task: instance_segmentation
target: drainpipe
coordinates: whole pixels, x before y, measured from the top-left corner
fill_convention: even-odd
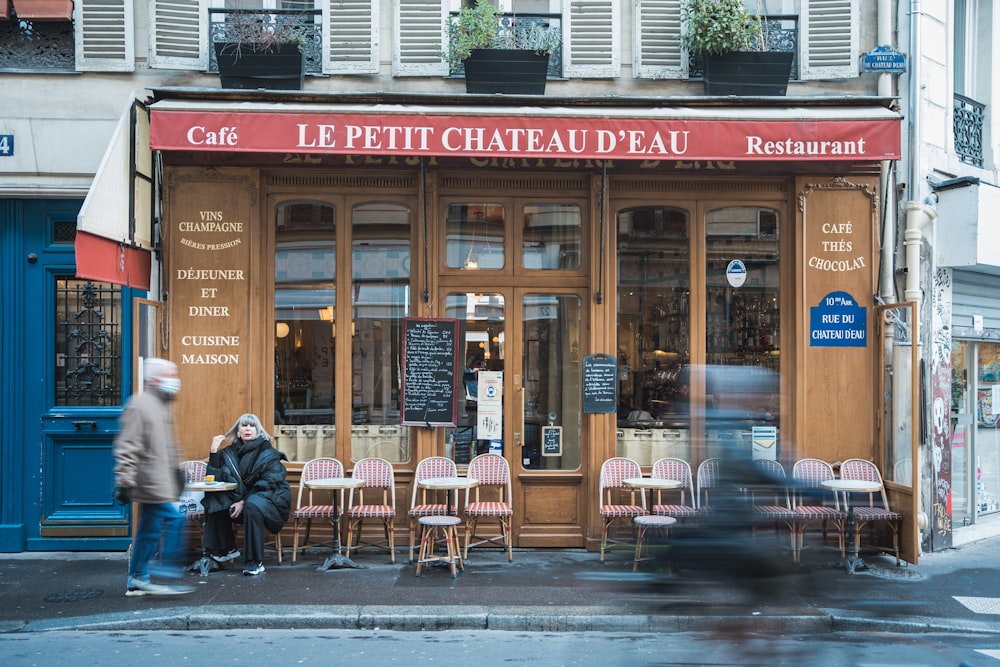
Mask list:
[[[879,295],[884,303],[896,303],[894,278],[895,272],[896,218],[895,181],[890,161],[882,161],[880,165],[880,182],[882,186],[882,192],[887,194],[879,204],[883,215]],[[892,45],[893,26],[893,15],[891,10],[892,0],[878,0],[877,13],[877,45]],[[878,95],[884,99],[894,94],[894,75],[890,73],[880,73],[878,80]]]

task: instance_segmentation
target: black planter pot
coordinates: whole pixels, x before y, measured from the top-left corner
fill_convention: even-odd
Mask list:
[[[703,60],[705,93],[712,95],[755,96],[785,96],[794,53],[788,52],[769,51],[767,52],[735,52],[718,55],[706,55]]]
[[[304,57],[297,44],[293,43],[280,44],[277,51],[266,52],[260,51],[254,53],[249,46],[226,42],[216,42],[214,44],[222,88],[234,89],[302,90],[304,82]]]
[[[549,56],[536,54],[533,50],[485,49],[474,49],[471,56],[463,61],[467,93],[494,94],[525,94],[542,95],[545,91]]]

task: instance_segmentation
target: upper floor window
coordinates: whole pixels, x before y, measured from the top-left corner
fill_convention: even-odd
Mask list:
[[[72,0],[63,3],[63,13],[53,12],[37,14],[28,3],[12,3],[0,0],[0,70],[52,71],[58,72],[75,70],[75,47],[72,14]]]
[[[954,82],[953,127],[955,141],[954,149],[960,160],[977,167],[984,167],[984,133],[990,125],[986,120],[988,108],[984,102],[990,100],[992,57],[991,27],[993,22],[993,3],[980,0],[955,0],[954,7],[953,75]]]

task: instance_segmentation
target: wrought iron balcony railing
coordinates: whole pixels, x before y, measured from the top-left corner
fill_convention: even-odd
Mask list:
[[[953,126],[955,138],[955,152],[961,161],[978,167],[983,167],[983,129],[985,118],[985,105],[955,93],[954,98],[954,119]]]
[[[302,38],[303,42],[301,48],[304,55],[304,71],[308,74],[320,74],[322,70],[322,11],[317,9],[311,10],[223,9],[209,8],[209,43],[238,41],[239,35],[249,23],[260,23],[265,29],[294,35]],[[209,72],[218,72],[218,65],[214,48],[209,48]]]

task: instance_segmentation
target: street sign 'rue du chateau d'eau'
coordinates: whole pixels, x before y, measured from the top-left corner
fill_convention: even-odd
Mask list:
[[[906,55],[891,46],[885,45],[881,45],[862,55],[861,68],[862,72],[891,73],[902,73],[906,72]]]

